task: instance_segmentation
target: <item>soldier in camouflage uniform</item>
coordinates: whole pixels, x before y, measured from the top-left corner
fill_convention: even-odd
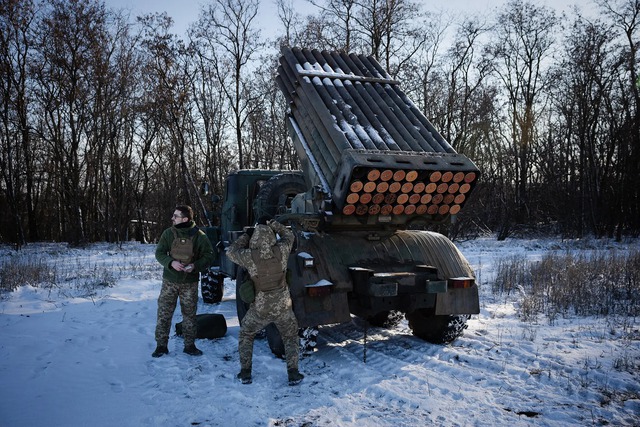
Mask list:
[[[276,325],[282,337],[284,345],[289,384],[294,385],[299,383],[304,377],[298,370],[299,355],[298,350],[298,324],[292,309],[292,303],[286,280],[286,272],[288,257],[294,242],[294,234],[283,225],[275,221],[268,221],[266,225],[257,225],[251,237],[245,233],[228,248],[227,255],[229,259],[247,270],[255,285],[255,299],[242,321],[239,336],[239,352],[241,368],[238,378],[245,384],[251,383],[252,360],[253,346],[256,333],[272,322]],[[281,239],[276,239],[276,232]]]
[[[163,282],[158,301],[157,324],[155,334],[157,346],[151,356],[160,357],[169,352],[167,347],[171,325],[171,321],[179,298],[181,311],[183,318],[184,352],[195,356],[202,355],[202,351],[195,346],[198,293],[199,273],[207,270],[214,260],[213,250],[210,242],[202,230],[197,229],[193,220],[193,210],[188,206],[177,206],[172,217],[173,226],[164,231],[156,248],[155,256],[159,263],[163,265]],[[176,248],[173,244],[178,239],[185,241],[192,238],[192,251],[186,255]]]

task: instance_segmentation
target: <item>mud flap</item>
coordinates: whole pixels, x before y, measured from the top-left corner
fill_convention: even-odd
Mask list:
[[[436,300],[435,315],[447,315],[470,314],[477,314],[480,312],[479,303],[478,287],[475,285],[469,288],[450,289],[445,293],[441,293],[437,294]]]

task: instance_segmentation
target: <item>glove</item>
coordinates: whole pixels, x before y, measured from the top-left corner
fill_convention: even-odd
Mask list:
[[[264,215],[257,220],[257,224],[262,225],[268,225],[268,223],[270,220],[268,216]]]
[[[280,233],[283,228],[287,228],[284,225],[275,220],[269,220],[268,222],[267,220],[267,225],[273,230],[277,233],[281,234]]]

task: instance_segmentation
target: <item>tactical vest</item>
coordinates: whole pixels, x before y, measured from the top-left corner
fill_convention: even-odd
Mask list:
[[[270,291],[282,287],[281,283],[285,272],[282,269],[282,255],[278,247],[273,246],[271,249],[273,257],[269,259],[262,259],[259,255],[259,250],[255,249],[251,249],[251,255],[254,262],[259,273],[258,277],[252,277],[256,291]]]
[[[194,240],[199,230],[197,227],[193,227],[189,232],[188,237],[182,237],[178,236],[177,231],[175,227],[171,227],[174,237],[171,245],[170,254],[171,258],[179,261],[183,264],[189,264],[193,262],[194,250]]]

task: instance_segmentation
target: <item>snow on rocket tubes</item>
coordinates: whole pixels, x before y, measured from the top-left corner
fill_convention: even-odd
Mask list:
[[[331,195],[333,212],[348,217],[378,216],[379,221],[391,217],[394,223],[402,223],[409,216],[418,215],[434,221],[439,221],[459,212],[481,173],[469,158],[456,152],[401,89],[398,82],[389,75],[373,57],[343,52],[335,52],[283,47],[276,78],[279,87],[289,103],[292,122],[296,123],[296,136],[294,146],[303,159],[302,168],[310,182],[321,185],[326,193]]]
[[[476,172],[428,171],[421,171],[397,169],[355,168],[342,212],[345,215],[422,215],[441,216],[458,214],[466,200],[477,177]]]

